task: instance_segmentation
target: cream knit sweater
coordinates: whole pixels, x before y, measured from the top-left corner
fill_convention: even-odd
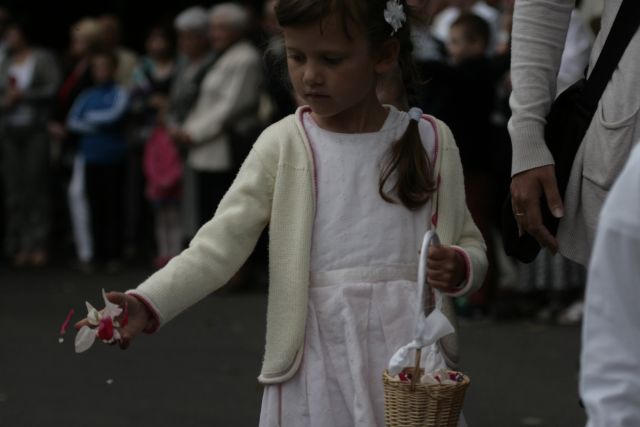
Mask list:
[[[160,324],[164,324],[190,306],[225,284],[245,261],[252,251],[263,229],[269,224],[270,248],[270,282],[267,315],[266,347],[260,382],[267,384],[283,382],[294,375],[301,360],[307,311],[311,243],[315,209],[315,177],[313,155],[301,121],[301,108],[297,113],[284,119],[265,130],[253,147],[231,188],[223,199],[213,219],[203,226],[191,243],[190,247],[134,290],[130,292],[145,300],[156,313]],[[456,245],[462,249],[468,264],[467,284],[456,295],[468,293],[480,286],[486,270],[485,244],[466,207],[462,171],[457,147],[450,131],[442,122],[431,119],[436,124],[439,143],[435,167],[439,183],[433,204],[437,222],[436,229],[444,245]],[[442,342],[445,355],[453,365],[457,360],[457,347],[454,335]],[[452,302],[446,301],[444,310],[453,318]]]

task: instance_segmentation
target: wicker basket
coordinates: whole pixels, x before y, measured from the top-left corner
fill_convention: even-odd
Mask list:
[[[416,348],[414,367],[405,368],[404,372],[411,373],[411,382],[396,381],[386,370],[383,374],[385,420],[387,427],[457,427],[466,390],[470,383],[469,379],[465,374],[462,382],[454,384],[424,384],[418,383],[424,372],[420,367],[422,348]],[[418,316],[428,316],[425,312],[425,298],[428,287],[425,279],[427,275],[427,254],[430,245],[440,245],[438,235],[433,231],[427,231],[424,236],[419,258],[418,276],[417,280],[419,292],[417,300],[418,308]],[[435,309],[442,310],[443,297],[441,293],[434,290],[429,302],[430,311],[434,308],[430,304],[435,301]],[[416,326],[420,325],[417,319]]]
[[[385,422],[387,427],[457,427],[466,391],[470,383],[469,377],[465,375],[462,382],[455,384],[422,384],[418,382],[424,372],[418,365],[417,373],[414,367],[405,369],[405,372],[411,372],[413,380],[409,383],[393,379],[385,369],[383,376],[385,407]]]

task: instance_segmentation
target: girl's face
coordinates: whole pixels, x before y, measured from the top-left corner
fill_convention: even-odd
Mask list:
[[[365,34],[354,25],[350,25],[351,39],[344,32],[341,20],[332,16],[322,21],[304,26],[288,27],[283,28],[290,79],[298,97],[311,108],[315,119],[323,127],[334,130],[352,131],[353,124],[358,122],[373,108],[380,107],[376,94],[377,77],[391,68],[393,64],[381,54],[372,50]]]

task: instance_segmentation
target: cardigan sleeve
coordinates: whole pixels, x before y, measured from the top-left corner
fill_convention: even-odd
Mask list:
[[[462,255],[465,260],[466,270],[465,281],[460,288],[453,292],[446,294],[450,296],[457,297],[464,296],[474,292],[480,288],[485,277],[487,268],[486,246],[479,230],[475,224],[468,209],[465,205],[464,223],[461,235],[459,239],[453,247],[456,251]]]
[[[544,128],[546,124],[546,117],[556,93],[556,80],[570,20],[571,13],[575,4],[575,0],[517,0],[515,5],[512,38],[511,74],[513,89],[510,99],[512,114],[509,124],[509,130],[512,142],[512,175],[534,168],[554,163],[553,157],[545,145],[544,136]]]
[[[441,237],[445,237],[445,241],[450,241],[451,246],[464,258],[467,270],[464,283],[453,292],[445,293],[449,296],[460,297],[474,292],[481,286],[486,274],[488,263],[486,253],[487,249],[481,233],[473,220],[466,204],[463,170],[458,149],[450,129],[444,123],[439,122],[438,131],[441,142],[441,158],[439,193],[438,230],[442,232]]]
[[[262,137],[255,145],[242,166],[237,177],[222,201],[213,218],[200,229],[186,250],[170,261],[168,265],[151,276],[136,289],[128,292],[144,300],[152,309],[160,324],[164,324],[189,307],[227,283],[251,254],[261,233],[270,219],[275,172],[276,168],[275,156],[264,155],[263,151],[271,148]]]

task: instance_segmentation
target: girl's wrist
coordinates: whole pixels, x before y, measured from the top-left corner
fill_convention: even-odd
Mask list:
[[[143,330],[144,333],[151,334],[155,332],[159,329],[160,323],[159,318],[156,312],[148,301],[143,297],[134,292],[127,293],[138,301],[141,304],[142,308],[145,313],[146,317],[146,324]]]

